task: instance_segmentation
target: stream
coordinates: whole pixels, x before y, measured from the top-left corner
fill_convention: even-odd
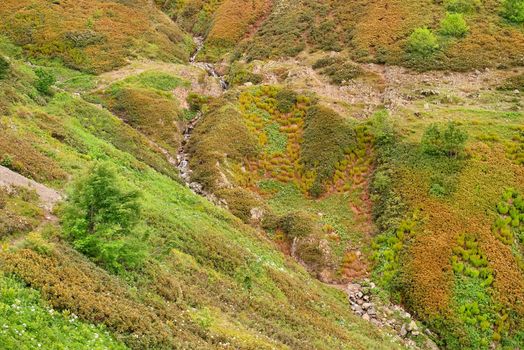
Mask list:
[[[198,112],[194,118],[190,121],[188,123],[183,132],[183,139],[180,147],[177,153],[177,167],[179,171],[180,177],[183,181],[191,190],[197,194],[205,197],[212,202],[222,206],[227,206],[223,200],[219,200],[214,194],[206,192],[200,183],[192,181],[191,176],[192,171],[189,166],[189,155],[187,152],[187,146],[190,140],[192,132],[202,117],[202,113]],[[196,45],[196,49],[190,58],[190,64],[206,71],[208,75],[218,80],[223,91],[227,90],[229,86],[224,77],[220,76],[212,63],[206,62],[196,62],[196,58],[204,46],[204,37],[195,37],[194,41]]]

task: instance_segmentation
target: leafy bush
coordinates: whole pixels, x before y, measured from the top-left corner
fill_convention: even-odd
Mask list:
[[[186,99],[188,104],[191,111],[196,112],[201,111],[203,106],[207,103],[209,99],[205,96],[203,96],[193,92],[190,92],[187,97]]]
[[[469,32],[469,28],[462,14],[458,13],[447,13],[446,16],[441,23],[441,32],[443,35],[455,37],[459,38],[464,36]]]
[[[458,128],[456,124],[452,122],[449,122],[445,130],[443,130],[436,124],[430,125],[426,130],[422,138],[421,144],[423,152],[432,155],[445,155],[449,157],[458,157],[463,151],[468,137],[467,133]]]
[[[35,70],[35,72],[37,79],[34,84],[36,89],[42,94],[46,95],[50,95],[51,93],[50,87],[56,82],[56,78],[50,73],[40,68],[39,68]]]
[[[445,0],[444,4],[445,4],[446,9],[451,12],[464,13],[466,13],[474,11],[478,9],[481,5],[481,0]]]
[[[314,218],[308,213],[304,211],[297,211],[288,214],[279,219],[278,227],[283,230],[286,235],[291,239],[297,237],[305,237],[311,235],[315,230],[316,224]]]
[[[410,36],[408,40],[407,46],[408,52],[412,55],[416,57],[420,57],[425,58],[430,56],[436,52],[439,48],[438,40],[434,33],[428,28],[417,28]]]
[[[6,77],[7,74],[9,70],[10,66],[9,62],[4,58],[4,57],[0,56],[0,80]]]
[[[505,0],[503,3],[503,16],[510,21],[519,24],[524,22],[524,0]]]
[[[297,102],[297,93],[292,90],[287,89],[283,89],[278,92],[276,96],[277,104],[277,108],[280,112],[285,113],[289,113]]]
[[[68,197],[63,217],[64,229],[67,237],[72,240],[76,249],[113,270],[117,271],[123,268],[140,266],[145,257],[144,250],[133,235],[140,218],[140,206],[138,201],[139,193],[135,191],[124,191],[114,169],[106,163],[100,163],[91,168],[89,173],[77,181]]]

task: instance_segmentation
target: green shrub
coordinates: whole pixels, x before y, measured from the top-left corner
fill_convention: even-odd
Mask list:
[[[441,33],[444,35],[458,38],[463,37],[469,32],[469,28],[462,14],[458,13],[447,13],[445,18],[441,21]]]
[[[474,11],[478,9],[481,5],[481,0],[445,0],[444,4],[445,4],[446,9],[451,12],[464,13],[466,13]]]
[[[36,77],[37,75],[37,79],[34,84],[34,85],[38,92],[45,95],[50,95],[51,93],[50,87],[56,82],[56,78],[50,73],[38,67],[35,71]]]
[[[425,58],[430,56],[436,52],[439,48],[438,40],[434,33],[428,28],[417,28],[410,36],[408,40],[407,47],[408,52],[412,55],[416,57],[420,57]]]
[[[315,232],[316,223],[312,215],[304,211],[297,211],[288,214],[279,219],[278,227],[283,230],[286,235],[290,238],[301,237],[305,237],[310,235]]]
[[[524,0],[505,0],[503,3],[503,11],[502,13],[505,18],[514,23],[520,24],[524,22]]]
[[[88,174],[84,176],[77,181],[68,197],[63,214],[63,225],[66,236],[72,240],[76,249],[113,270],[117,271],[123,268],[140,266],[145,257],[144,250],[133,235],[135,233],[135,228],[140,219],[140,206],[138,201],[139,193],[135,191],[124,191],[114,169],[106,163],[100,163],[91,168]]]
[[[0,56],[0,80],[6,78],[8,71],[9,73],[10,65],[9,63],[4,57]]]
[[[467,133],[458,128],[454,122],[449,122],[445,130],[442,131],[440,127],[436,124],[433,124],[428,127],[424,133],[421,143],[422,149],[424,153],[434,155],[445,155],[449,157],[457,157],[463,153],[468,136]]]
[[[187,97],[186,100],[188,104],[191,111],[196,112],[201,111],[203,106],[207,103],[209,99],[205,96],[203,96],[193,92],[190,92]]]
[[[278,92],[276,96],[277,104],[277,108],[280,112],[285,113],[290,113],[293,108],[293,107],[297,102],[297,93],[292,90],[287,89],[283,89]]]

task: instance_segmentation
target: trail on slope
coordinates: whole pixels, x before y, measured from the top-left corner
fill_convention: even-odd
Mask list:
[[[9,187],[13,187],[13,186],[26,188],[35,191],[39,197],[43,208],[46,212],[46,218],[49,219],[48,217],[52,211],[55,205],[63,199],[63,196],[57,191],[44,185],[23,176],[3,166],[0,166],[0,186]]]

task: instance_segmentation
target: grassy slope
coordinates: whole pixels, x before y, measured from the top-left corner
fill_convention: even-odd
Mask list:
[[[88,167],[93,160],[100,159],[113,163],[131,187],[141,188],[144,219],[142,225],[149,258],[141,269],[128,271],[119,275],[111,275],[71,249],[61,238],[60,227],[55,224],[40,226],[41,216],[34,214],[35,225],[2,232],[4,247],[0,257],[1,270],[16,275],[32,287],[42,291],[42,296],[53,308],[70,310],[83,320],[105,325],[112,335],[132,348],[187,348],[198,349],[224,347],[239,349],[287,348],[314,349],[382,349],[398,347],[370,325],[364,323],[351,314],[344,293],[324,286],[310,277],[304,270],[278,252],[263,236],[242,224],[234,217],[193,194],[174,180],[175,174],[159,153],[138,133],[118,120],[114,115],[66,92],[57,93],[52,97],[42,96],[34,89],[32,68],[11,57],[12,68],[7,78],[0,82],[2,109],[2,126],[17,139],[31,140],[25,148],[0,148],[0,155],[9,154],[29,176],[59,188],[66,186],[66,175],[56,180],[53,174],[57,171],[74,177]],[[89,82],[90,77],[61,69],[65,75],[76,75],[75,81]],[[54,164],[44,168],[38,167],[40,157]],[[4,43],[4,55],[17,51]],[[34,239],[25,238],[24,232],[37,231]],[[28,213],[17,214],[26,217]]]
[[[46,2],[20,1],[4,1],[0,10],[0,18],[2,18],[2,31],[13,41],[22,47],[31,57],[58,58],[70,67],[92,72],[108,71],[124,65],[129,57],[138,57],[153,58],[169,61],[187,61],[193,44],[183,31],[147,1],[139,0],[120,2],[95,1],[89,0],[78,1],[64,0],[51,3]]]
[[[253,37],[247,44],[247,58],[252,59],[265,59],[269,57],[295,56],[305,49],[316,50],[334,51],[348,50],[354,59],[364,62],[376,62],[414,66],[423,69],[443,69],[466,70],[484,67],[508,66],[523,65],[524,36],[521,26],[508,24],[500,15],[500,1],[482,1],[480,8],[464,15],[471,32],[465,38],[451,39],[439,34],[441,21],[444,17],[446,10],[445,6],[430,0],[420,1],[338,1],[320,2],[307,0],[295,1],[282,0],[277,2],[272,13]],[[407,39],[416,27],[428,27],[437,34],[440,50],[434,55],[420,62],[414,61],[406,52]]]

